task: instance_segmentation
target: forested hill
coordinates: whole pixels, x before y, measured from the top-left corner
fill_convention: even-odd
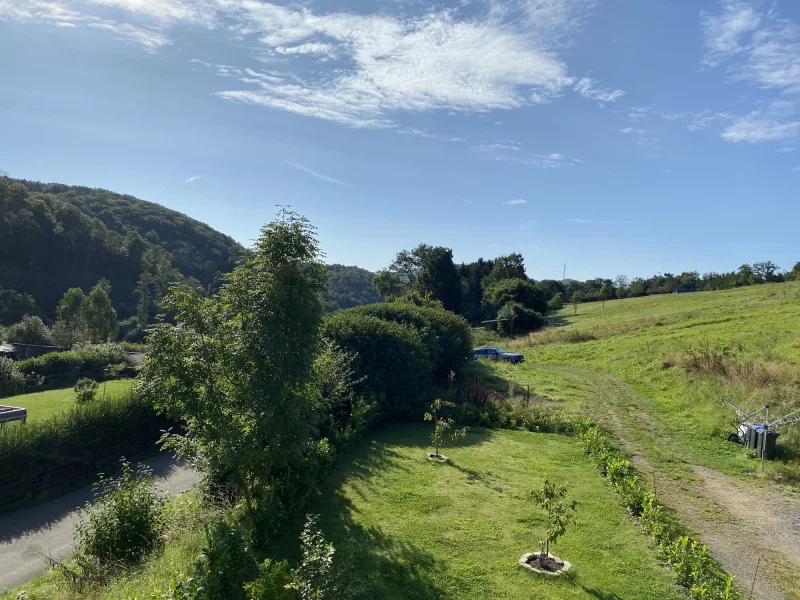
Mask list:
[[[230,272],[243,248],[231,238],[216,231],[207,225],[159,205],[103,190],[57,184],[45,184],[0,177],[0,287],[31,295],[44,316],[53,316],[58,301],[71,286],[88,290],[104,277],[111,283],[111,300],[122,319],[142,311],[152,312],[169,284],[185,278],[194,278],[204,287],[211,286],[219,275]],[[3,315],[8,319],[22,315]]]
[[[346,266],[339,264],[327,265],[329,277],[328,284],[325,296],[326,305],[328,312],[334,312],[338,310],[382,301],[382,297],[378,295],[373,285],[374,274],[367,270],[354,266]]]
[[[194,277],[206,285],[210,284],[217,272],[227,273],[233,270],[236,259],[243,249],[233,238],[218,232],[206,224],[159,204],[142,200],[132,196],[115,193],[104,189],[20,180],[16,180],[30,191],[52,195],[68,202],[90,218],[98,219],[110,230],[124,235],[131,231],[136,232],[148,242],[159,245],[171,254],[173,266],[187,277]]]

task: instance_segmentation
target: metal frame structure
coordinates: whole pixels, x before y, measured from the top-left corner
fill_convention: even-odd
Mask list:
[[[754,417],[763,411],[764,415],[763,421],[757,419],[753,423],[759,425],[763,425],[764,429],[763,441],[761,447],[761,467],[763,471],[765,458],[767,433],[775,430],[774,428],[780,426],[788,425],[800,422],[800,409],[795,410],[787,414],[772,421],[769,420],[769,403],[763,406],[748,412],[733,404],[727,397],[723,396],[721,398],[724,405],[734,410],[742,422],[748,422]]]
[[[21,420],[26,423],[27,415],[27,410],[24,408],[10,406],[0,405],[0,427],[4,426],[4,423]]]

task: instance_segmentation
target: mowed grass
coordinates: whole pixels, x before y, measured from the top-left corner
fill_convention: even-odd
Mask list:
[[[579,305],[577,316],[570,305],[554,318],[564,326],[518,339],[506,345],[526,354],[526,362],[519,367],[494,363],[484,367],[506,386],[510,381],[518,388],[527,386],[565,412],[589,414],[624,433],[637,450],[666,468],[682,469],[681,463],[690,462],[737,475],[754,472],[756,465],[742,448],[725,441],[736,414],[723,406],[720,397],[724,394],[741,407],[757,407],[770,402],[772,415],[781,415],[800,406],[800,281],[715,292],[645,297]],[[776,381],[751,386],[716,374],[690,372],[672,360],[699,346],[725,353],[727,361],[765,366],[778,374]],[[791,457],[800,445],[800,427],[784,429],[782,437],[784,457]]]
[[[42,420],[53,416],[68,409],[75,404],[75,396],[74,387],[52,390],[15,396],[8,398],[0,399],[0,403],[28,409],[27,416],[29,420]],[[106,381],[106,397],[118,395],[129,390],[133,386],[134,379],[122,379]],[[103,385],[101,381],[97,396],[98,401],[103,398]]]
[[[439,599],[545,599],[590,598],[659,600],[683,597],[675,586],[672,572],[660,565],[657,555],[585,457],[573,438],[524,432],[473,430],[458,445],[443,451],[452,458],[448,465],[427,461],[429,425],[397,425],[382,428],[343,457],[308,512],[321,513],[319,525],[328,539],[334,543],[340,570],[346,565],[350,577],[359,582],[357,598],[434,600]],[[552,550],[575,566],[562,578],[539,576],[517,565],[523,553],[538,550],[545,526],[545,514],[528,499],[528,491],[540,485],[545,476],[570,487],[570,496],[580,502],[576,523]],[[298,559],[297,537],[301,523],[295,524],[278,548],[278,555]]]

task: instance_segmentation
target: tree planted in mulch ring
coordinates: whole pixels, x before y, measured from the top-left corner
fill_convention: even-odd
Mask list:
[[[526,554],[519,560],[520,564],[538,572],[557,575],[566,571],[571,565],[567,562],[550,554],[550,546],[566,533],[567,527],[575,521],[575,514],[578,503],[574,499],[570,502],[565,501],[568,490],[565,485],[557,485],[548,479],[544,479],[541,489],[531,491],[529,495],[534,501],[547,512],[547,524],[544,540],[540,542],[540,552]]]
[[[451,408],[456,406],[452,402],[436,399],[430,404],[429,411],[424,414],[424,420],[434,422],[434,431],[432,437],[434,452],[428,454],[429,460],[441,462],[446,462],[448,458],[440,453],[440,449],[447,441],[451,441],[465,436],[468,429],[467,427],[460,429],[453,429],[450,436],[446,436],[446,432],[452,429],[454,424],[454,420],[441,417],[437,414],[442,408],[447,407]]]

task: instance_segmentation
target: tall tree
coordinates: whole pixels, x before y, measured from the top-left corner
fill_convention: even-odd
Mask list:
[[[56,342],[59,346],[72,347],[75,343],[86,341],[88,336],[84,308],[86,297],[83,291],[79,288],[70,288],[58,304],[56,311],[57,319],[53,326],[53,335]]]
[[[611,298],[612,294],[611,289],[605,282],[599,290],[597,295],[597,299],[601,301],[603,307],[604,309],[604,303]]]
[[[180,276],[179,272],[172,267],[169,253],[159,246],[150,246],[143,252],[141,262],[141,273],[137,285],[136,293],[139,297],[139,302],[137,308],[137,318],[139,322],[139,327],[143,329],[161,310],[162,301],[166,295],[171,284],[176,282]]]
[[[314,228],[301,216],[282,210],[278,219],[264,227],[251,255],[234,271],[228,284],[216,296],[205,298],[180,286],[173,289],[165,300],[166,307],[173,312],[179,325],[157,324],[148,336],[149,351],[142,375],[142,389],[155,404],[186,423],[184,435],[168,437],[168,445],[182,455],[195,460],[200,468],[215,474],[229,474],[251,509],[254,496],[269,486],[273,473],[297,460],[310,441],[316,411],[320,392],[312,370],[320,344],[319,329],[326,310],[322,296],[327,278]]]
[[[487,279],[484,283],[484,289],[492,284],[505,279],[520,279],[527,280],[524,263],[524,259],[520,253],[513,253],[511,254],[498,257],[494,262],[493,268]]]
[[[623,274],[619,274],[614,280],[614,284],[616,288],[616,293],[617,297],[621,299],[624,298],[627,292],[627,288],[629,283],[629,280],[627,276]]]
[[[455,312],[460,312],[462,296],[461,282],[456,267],[453,261],[453,254],[451,249],[442,247],[428,247],[421,260],[421,267],[414,286],[422,295],[429,294],[434,298],[441,301],[445,309]]]
[[[108,283],[102,281],[95,285],[83,304],[83,317],[85,321],[89,341],[93,343],[104,343],[115,339],[118,327],[116,312],[111,303]]]

